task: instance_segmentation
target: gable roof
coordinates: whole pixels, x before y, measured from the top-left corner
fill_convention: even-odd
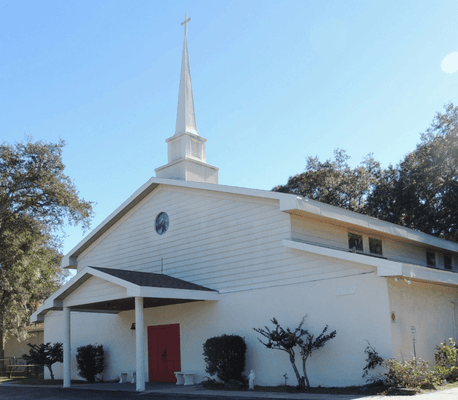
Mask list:
[[[199,285],[166,275],[146,272],[135,271],[116,269],[97,267],[89,267],[94,269],[131,283],[138,286],[147,287],[178,289],[190,290],[211,291],[216,292],[215,290]]]
[[[45,302],[31,317],[31,322],[43,321],[46,313],[53,310],[62,310],[68,296],[79,289],[85,282],[94,277],[118,286],[121,291],[114,295],[99,296],[96,301],[84,298],[66,305],[76,311],[99,312],[119,312],[134,308],[134,297],[143,297],[145,301],[145,308],[196,301],[218,301],[218,291],[162,274],[96,267],[86,267],[78,273],[63,286],[50,296]]]
[[[368,216],[292,194],[281,193],[264,190],[243,188],[237,187],[160,178],[153,177],[145,183],[82,240],[62,259],[62,268],[75,268],[77,264],[77,257],[94,243],[106,232],[160,185],[177,187],[254,197],[279,201],[279,211],[305,216],[311,216],[338,225],[343,225],[381,233],[407,241],[421,244],[458,253],[458,243],[445,240],[414,230]]]

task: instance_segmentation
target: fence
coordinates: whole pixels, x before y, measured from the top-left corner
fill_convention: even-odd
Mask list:
[[[23,376],[27,377],[31,375],[37,376],[43,372],[43,366],[39,365],[30,364],[25,360],[21,358],[11,357],[0,359],[0,376],[6,376],[10,378],[17,376]]]

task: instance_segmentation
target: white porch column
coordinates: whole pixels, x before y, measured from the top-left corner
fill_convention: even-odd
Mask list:
[[[66,307],[63,307],[64,319],[64,327],[63,350],[63,388],[70,388],[71,384],[71,350],[70,352],[71,344],[71,327],[70,308]]]
[[[143,297],[135,297],[135,312],[136,334],[136,390],[139,392],[145,391],[145,376],[144,372],[145,358],[145,348],[144,344],[145,340],[144,329],[144,316]]]

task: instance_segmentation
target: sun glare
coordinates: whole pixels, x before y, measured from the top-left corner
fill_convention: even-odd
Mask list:
[[[447,73],[453,73],[457,71],[458,71],[458,52],[454,52],[449,54],[443,59],[441,66],[442,70]]]

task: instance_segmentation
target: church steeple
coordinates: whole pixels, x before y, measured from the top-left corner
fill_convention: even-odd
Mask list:
[[[218,184],[218,168],[210,165],[206,163],[205,146],[206,139],[198,135],[196,125],[189,61],[187,43],[187,23],[191,20],[186,14],[184,23],[185,31],[182,58],[176,126],[175,134],[166,141],[168,145],[168,163],[165,165],[156,169],[156,177],[161,178],[176,179],[188,181],[211,183]]]
[[[185,25],[185,33],[183,47],[181,69],[178,104],[175,136],[183,133],[190,133],[197,134],[194,106],[192,88],[187,42],[187,24],[191,19],[185,16],[185,20],[181,25]]]

